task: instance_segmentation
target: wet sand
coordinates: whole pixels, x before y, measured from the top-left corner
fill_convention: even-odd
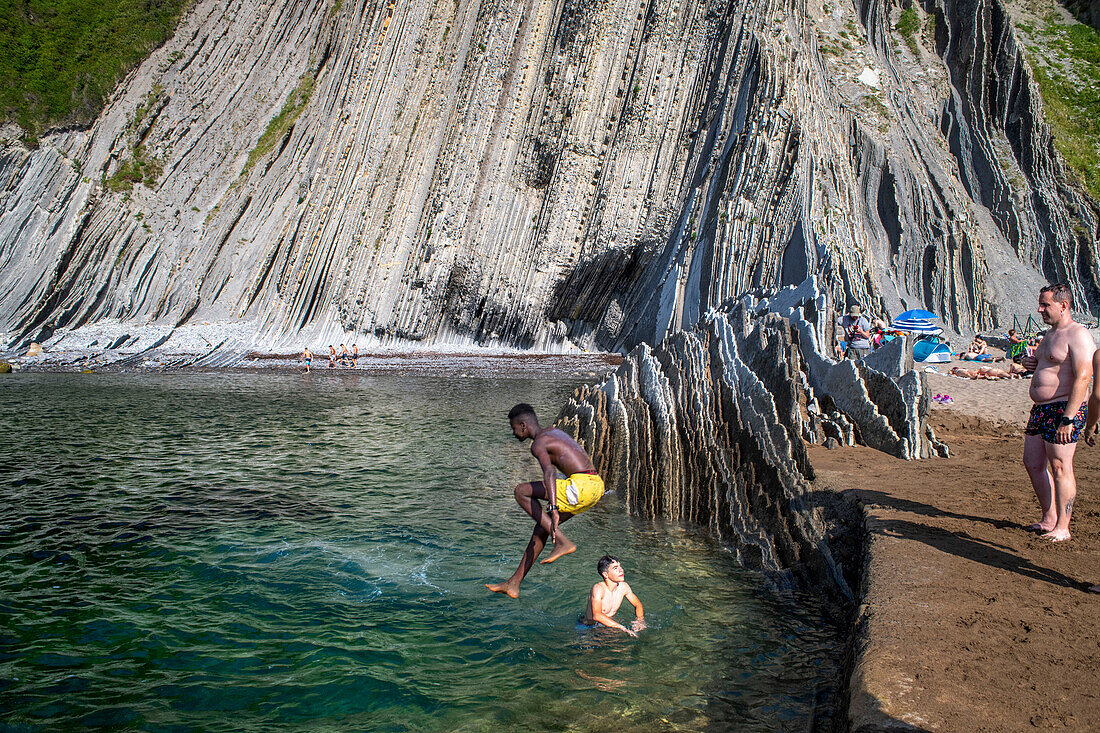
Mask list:
[[[1030,405],[1027,380],[984,382],[929,374],[929,391],[950,394],[955,403],[932,410],[935,433],[951,446],[952,458],[905,462],[864,447],[829,449],[809,447],[818,489],[842,491],[862,505],[866,516],[866,559],[856,661],[851,688],[852,729],[920,729],[936,731],[1004,731],[1046,729],[1097,730],[1100,714],[1100,596],[1087,588],[1100,582],[1100,506],[1096,494],[1100,450],[1081,443],[1075,463],[1079,490],[1069,543],[1052,544],[1024,528],[1038,518],[1038,505],[1021,462],[1023,425]]]

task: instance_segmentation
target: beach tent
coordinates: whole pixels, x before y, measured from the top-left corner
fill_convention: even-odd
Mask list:
[[[929,363],[939,363],[950,362],[952,359],[952,352],[947,344],[938,343],[928,340],[920,340],[915,343],[913,348],[914,360],[918,362]]]

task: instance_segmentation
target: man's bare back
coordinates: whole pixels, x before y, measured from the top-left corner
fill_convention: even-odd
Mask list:
[[[531,453],[537,460],[541,452],[545,452],[554,466],[566,476],[578,473],[587,473],[595,471],[591,460],[583,448],[570,436],[558,428],[550,428],[539,434],[532,442]]]

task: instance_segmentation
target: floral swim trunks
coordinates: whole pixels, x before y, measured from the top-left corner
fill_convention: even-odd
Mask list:
[[[1056,434],[1067,405],[1067,400],[1041,404],[1036,404],[1032,407],[1028,423],[1025,429],[1025,434],[1041,436],[1045,442],[1056,444],[1058,440]],[[1071,444],[1077,442],[1086,421],[1086,403],[1082,403],[1072,422]]]

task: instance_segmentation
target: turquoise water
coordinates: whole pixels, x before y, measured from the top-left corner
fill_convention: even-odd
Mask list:
[[[526,447],[513,439],[504,416],[513,402],[528,401],[553,416],[576,381],[497,377],[195,373],[171,375],[18,374],[0,380],[0,511],[0,730],[58,730],[85,726],[158,731],[805,730],[836,682],[839,636],[820,617],[812,598],[775,591],[762,576],[739,569],[722,548],[688,527],[628,517],[614,493],[565,527],[580,550],[551,566],[535,566],[516,601],[487,591],[482,584],[510,576],[533,526],[511,498],[512,486],[539,473]],[[637,639],[606,631],[579,631],[574,624],[596,575],[595,560],[607,551],[619,556],[651,626]],[[618,620],[628,622],[633,612],[626,603]]]

